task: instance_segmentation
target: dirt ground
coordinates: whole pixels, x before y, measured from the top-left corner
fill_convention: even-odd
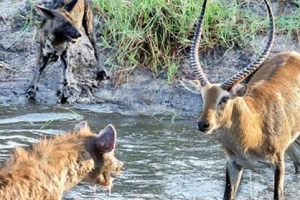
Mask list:
[[[168,83],[163,75],[156,77],[149,71],[145,69],[138,70],[129,76],[125,78],[123,83],[117,87],[114,86],[114,77],[117,75],[106,65],[106,70],[112,78],[99,83],[94,80],[94,68],[95,60],[92,56],[92,48],[85,36],[80,42],[70,47],[72,55],[77,55],[75,59],[70,59],[72,79],[71,77],[72,97],[68,100],[69,104],[86,103],[97,103],[103,104],[108,103],[121,105],[125,108],[131,108],[136,110],[136,114],[167,114],[185,116],[197,116],[201,106],[200,95],[191,92],[187,90],[180,84],[180,79],[190,73],[187,59],[180,67],[179,73],[172,83]],[[26,95],[26,91],[33,74],[37,67],[37,54],[38,48],[35,36],[39,30],[37,26],[24,27],[26,15],[29,6],[26,0],[0,0],[0,105],[24,105],[32,103],[50,105],[56,105],[58,101],[57,92],[61,87],[61,82],[62,70],[59,62],[48,67],[42,77],[39,83],[39,90],[37,94],[35,102],[29,101]],[[258,36],[253,44],[245,49],[232,49],[227,51],[217,48],[201,56],[201,60],[204,64],[203,68],[212,83],[222,81],[232,75],[255,58],[255,53],[260,52],[265,43],[266,36]],[[300,46],[299,41],[293,40],[288,40],[286,35],[276,35],[275,44],[271,55],[284,51],[296,51],[300,52]],[[40,0],[36,0],[37,4],[47,4],[47,2]]]

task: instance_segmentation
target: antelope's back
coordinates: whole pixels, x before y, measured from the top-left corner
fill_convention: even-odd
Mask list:
[[[296,52],[284,52],[276,55],[265,62],[260,69],[256,72],[252,78],[249,83],[249,89],[254,92],[255,90],[272,91],[287,93],[294,92],[286,90],[289,88],[296,90],[300,87],[300,54]]]
[[[296,132],[300,131],[300,126],[298,121],[300,120],[300,54],[296,52],[284,52],[276,55],[265,62],[261,68],[257,71],[248,84],[249,88],[248,96],[254,101],[257,109],[266,110],[264,111],[265,120],[272,120],[273,125],[277,127],[284,127],[293,130],[292,132]]]

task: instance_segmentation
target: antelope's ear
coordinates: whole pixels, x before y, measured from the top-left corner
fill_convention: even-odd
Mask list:
[[[73,130],[77,132],[83,129],[89,128],[88,123],[85,121],[81,121],[83,122],[78,123],[74,128]]]
[[[76,4],[77,4],[78,0],[73,0],[71,1],[67,4],[64,6],[64,9],[69,12],[71,12]]]
[[[201,87],[202,87],[200,82],[196,80],[191,80],[182,78],[182,80],[180,80],[180,84],[187,90],[193,93],[200,94],[201,92]]]
[[[40,11],[44,17],[48,18],[52,18],[51,19],[55,17],[54,11],[51,9],[46,8],[38,6],[36,6],[36,9]]]
[[[242,97],[246,95],[247,95],[248,91],[248,86],[245,84],[238,84],[234,86],[231,90],[232,91],[230,91],[233,98],[238,97]]]
[[[100,132],[98,137],[93,141],[93,145],[95,149],[98,153],[107,153],[112,151],[115,149],[116,137],[117,134],[115,129],[113,125],[109,124],[111,125],[108,125]]]

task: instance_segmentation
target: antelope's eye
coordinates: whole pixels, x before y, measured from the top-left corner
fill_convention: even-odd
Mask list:
[[[223,97],[220,102],[220,104],[226,104],[228,102],[229,98],[230,97]]]

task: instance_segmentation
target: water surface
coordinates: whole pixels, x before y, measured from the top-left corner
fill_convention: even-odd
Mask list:
[[[116,178],[111,193],[89,184],[81,183],[64,196],[65,200],[128,199],[202,199],[208,200],[221,199],[224,191],[225,167],[226,162],[223,151],[215,138],[203,136],[196,131],[196,119],[175,119],[171,116],[135,116],[130,112],[126,111],[121,108],[98,105],[90,106],[82,105],[71,107],[43,107],[39,106],[21,107],[0,107],[0,158],[1,162],[7,158],[11,149],[17,146],[26,146],[30,143],[38,142],[39,138],[50,135],[55,135],[71,129],[81,120],[88,120],[92,130],[96,132],[110,123],[114,124],[118,133],[116,152],[116,156],[125,163],[125,169],[121,176]],[[272,199],[273,193],[273,173],[269,168],[255,171],[245,170],[241,185],[236,199]],[[295,175],[291,160],[287,158],[285,185],[285,199],[295,200],[300,199],[300,176]]]

